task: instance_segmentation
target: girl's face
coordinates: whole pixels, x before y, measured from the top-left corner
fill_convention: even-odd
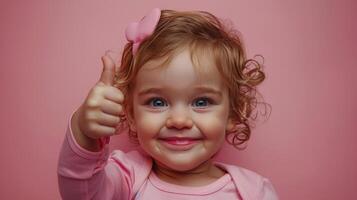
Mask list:
[[[225,139],[225,131],[232,127],[229,118],[229,105],[228,92],[218,71],[209,57],[200,57],[200,64],[203,68],[196,70],[191,61],[189,50],[184,50],[172,59],[172,60],[166,67],[157,67],[161,62],[154,60],[147,63],[140,69],[137,75],[135,85],[133,92],[133,118],[131,121],[131,129],[137,132],[139,141],[142,148],[155,160],[158,165],[177,171],[185,171],[193,169],[211,158],[221,147]]]

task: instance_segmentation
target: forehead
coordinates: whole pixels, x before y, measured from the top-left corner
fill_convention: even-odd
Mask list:
[[[222,78],[214,63],[214,60],[212,56],[204,53],[199,53],[191,54],[188,48],[180,51],[173,55],[172,59],[169,60],[169,62],[165,62],[166,59],[161,59],[151,60],[142,66],[138,73],[136,77],[136,85],[139,87],[147,87],[151,86],[187,88],[191,85],[201,85],[214,87],[220,90],[224,89],[223,82]]]

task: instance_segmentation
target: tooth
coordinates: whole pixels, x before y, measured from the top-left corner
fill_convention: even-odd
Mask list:
[[[186,140],[177,140],[176,143],[179,144],[187,144],[189,142]]]

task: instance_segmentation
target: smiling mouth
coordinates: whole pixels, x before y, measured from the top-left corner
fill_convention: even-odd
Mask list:
[[[201,139],[197,138],[184,138],[174,137],[171,137],[167,138],[159,138],[160,143],[168,149],[176,151],[183,151],[188,150],[194,147]]]

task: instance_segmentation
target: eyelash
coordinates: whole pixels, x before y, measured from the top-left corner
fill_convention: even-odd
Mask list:
[[[213,105],[214,103],[214,102],[211,98],[207,97],[201,97],[194,99],[194,102],[193,103],[197,102],[199,100],[203,100],[208,103],[206,104],[208,105],[202,106],[193,106],[195,107],[202,108],[202,107],[204,108],[210,105]],[[149,99],[148,99],[145,104],[145,105],[149,105],[149,106],[154,108],[155,106],[153,104],[155,100],[160,100],[165,104],[163,105],[167,106],[167,104],[166,100],[160,97],[154,97]],[[160,106],[158,107],[162,107],[164,106]]]
[[[196,98],[194,101],[194,103],[200,101],[198,100],[203,100],[208,104],[206,106],[202,106],[202,107],[206,107],[210,105],[214,104],[213,100],[207,97],[198,97],[200,98]],[[198,107],[200,107],[199,105]]]
[[[165,101],[163,98],[157,97],[152,97],[154,98],[150,98],[145,104],[150,106],[151,107],[155,107],[152,105],[155,100],[161,100],[165,105],[166,107],[167,105],[166,99]]]

